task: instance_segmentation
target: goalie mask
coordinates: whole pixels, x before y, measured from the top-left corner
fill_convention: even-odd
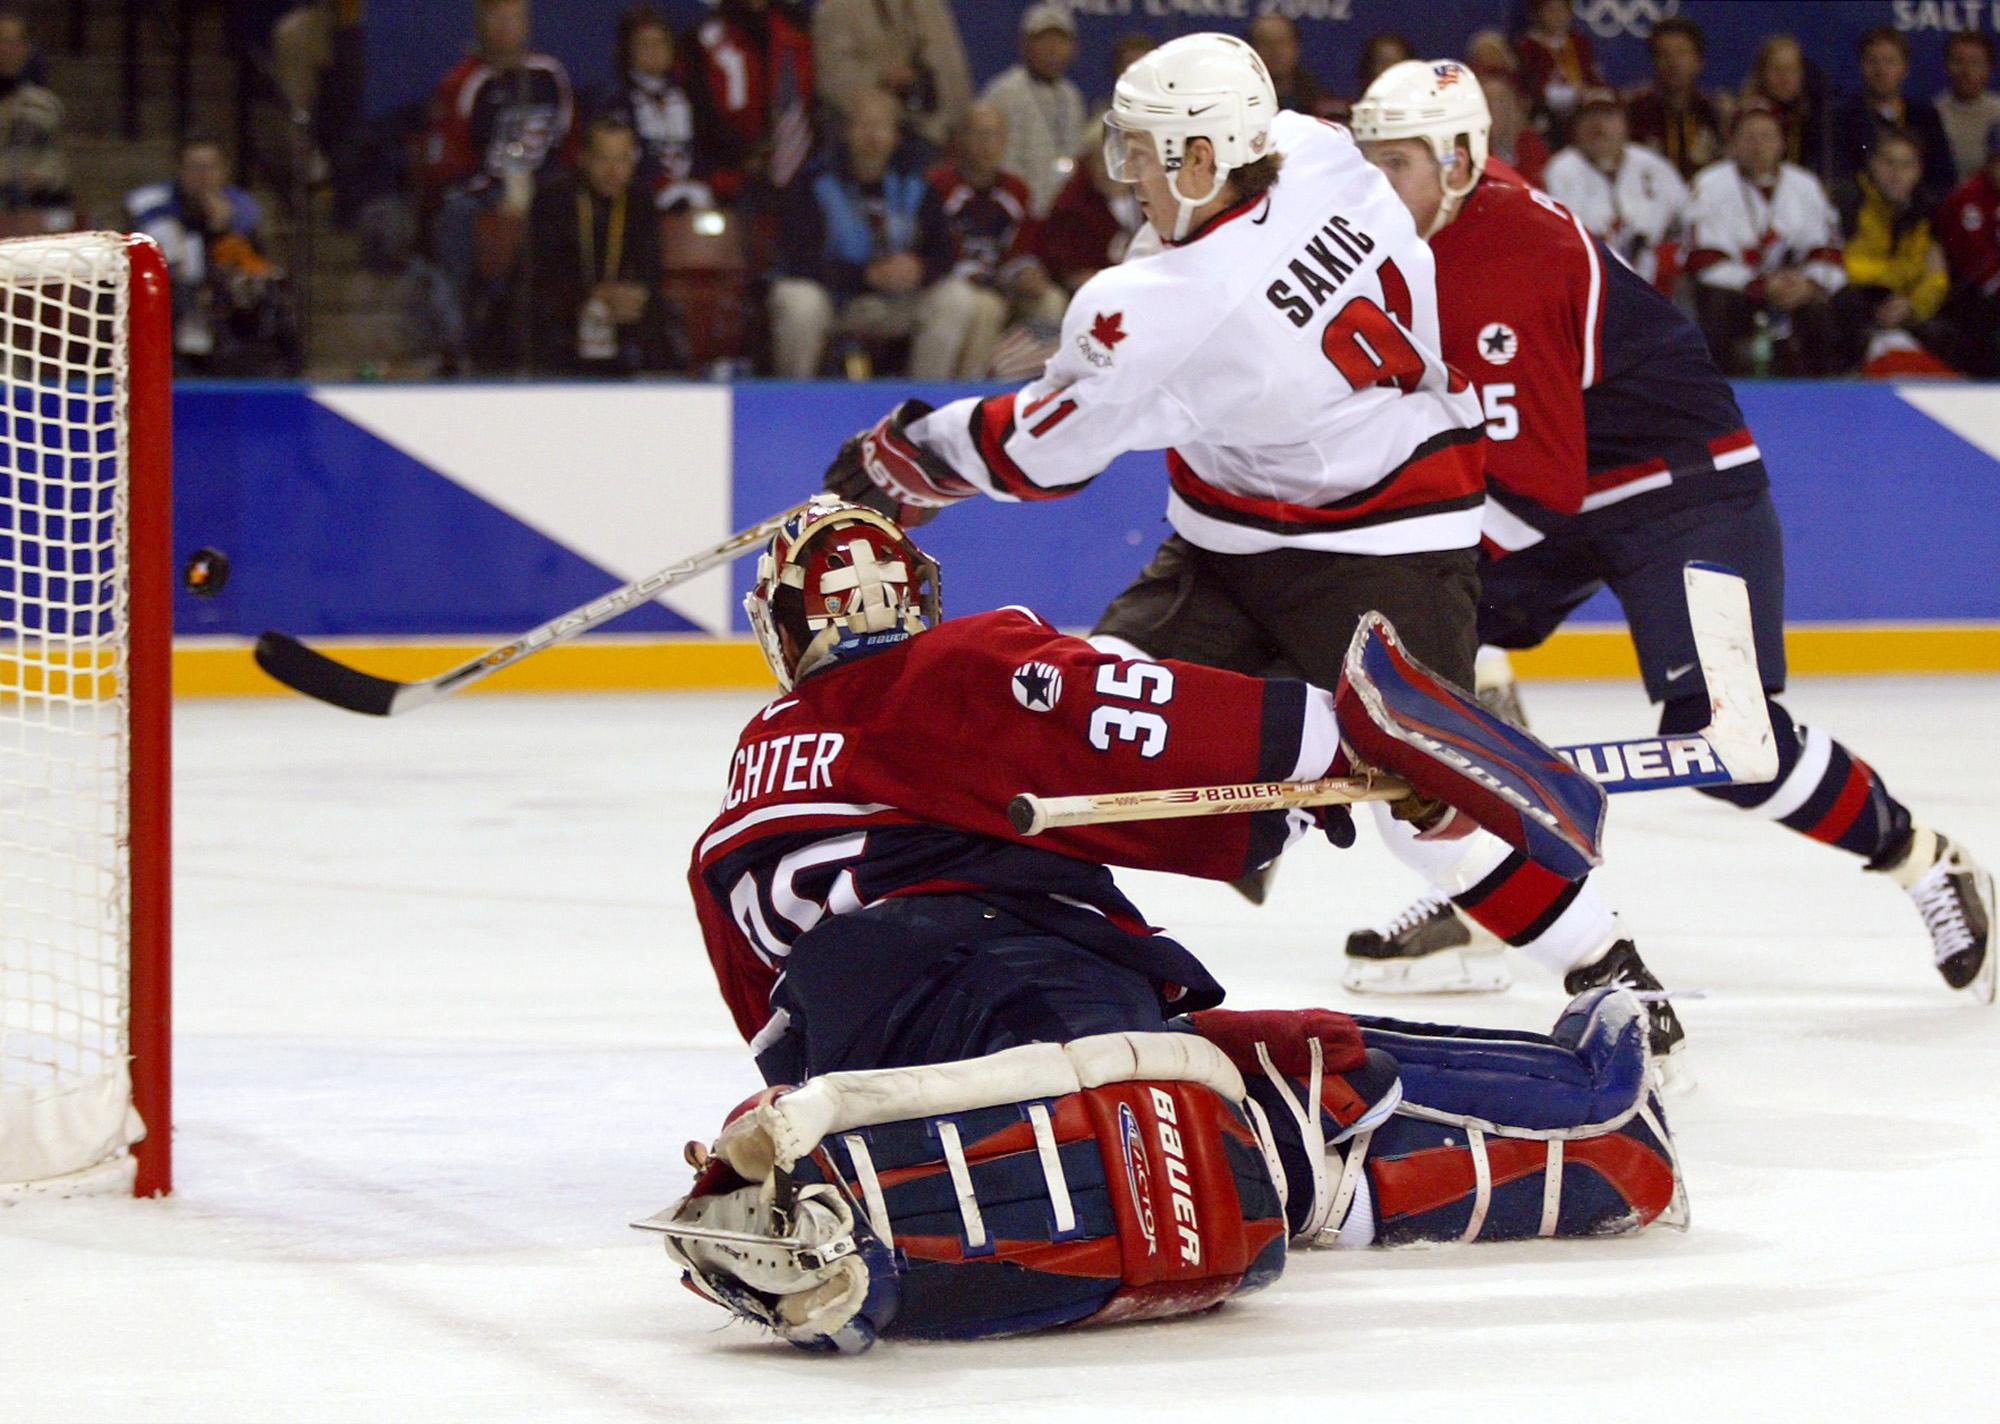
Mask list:
[[[760,558],[756,582],[745,600],[745,610],[780,688],[789,691],[799,679],[833,660],[899,643],[939,620],[939,568],[896,523],[880,513],[830,498],[816,499],[784,524]]]

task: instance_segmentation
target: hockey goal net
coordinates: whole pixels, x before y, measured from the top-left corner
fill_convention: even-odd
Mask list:
[[[0,242],[0,1195],[27,1189],[169,1191],[169,688],[171,631],[169,286],[159,251],[147,238],[88,233]]]

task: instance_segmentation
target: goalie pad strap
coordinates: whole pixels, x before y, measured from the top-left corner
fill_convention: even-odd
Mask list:
[[[1253,1103],[1289,1129],[1284,1136],[1292,1161],[1276,1160],[1272,1171],[1285,1200],[1295,1243],[1326,1243],[1344,1227],[1368,1133],[1386,1120],[1402,1097],[1394,1063],[1387,1054],[1370,1050],[1354,1017],[1326,1010],[1234,1011],[1217,1009],[1188,1015],[1188,1024],[1220,1048],[1248,1078]],[[1361,1141],[1343,1156],[1337,1147],[1351,1140]]]

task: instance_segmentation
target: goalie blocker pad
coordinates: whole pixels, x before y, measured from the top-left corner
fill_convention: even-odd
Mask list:
[[[1391,624],[1378,612],[1363,618],[1351,643],[1335,698],[1342,737],[1356,758],[1404,779],[1421,795],[1456,806],[1483,827],[1556,874],[1574,881],[1601,863],[1600,845],[1606,809],[1606,792],[1532,735],[1513,727],[1479,706],[1473,697],[1445,683],[1404,649]]]
[[[748,1183],[787,1175],[803,1196],[831,1188],[848,1204],[868,1285],[848,1292],[861,1314],[817,1321],[809,1336],[785,1328],[767,1278],[753,1288],[706,1272],[689,1282],[702,1294],[806,1347],[861,1350],[877,1336],[964,1340],[1078,1324],[1162,1318],[1196,1312],[1269,1283],[1282,1272],[1288,1233],[1268,1135],[1239,1074],[1222,1053],[1190,1033],[1120,1033],[1059,1044],[1033,1044],[958,1063],[824,1075],[791,1092],[764,1095],[726,1130],[695,1192],[662,1215],[687,1223],[717,1219],[722,1200]],[[801,1271],[799,1292],[821,1288],[822,1276]]]

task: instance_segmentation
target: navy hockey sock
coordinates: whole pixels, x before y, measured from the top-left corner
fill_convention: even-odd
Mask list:
[[[1780,703],[1767,699],[1780,756],[1778,776],[1764,784],[1699,788],[1704,793],[1776,821],[1801,834],[1852,853],[1878,865],[1894,861],[1908,841],[1912,817],[1905,806],[1892,795],[1877,773],[1866,763],[1820,729],[1798,726]],[[1662,712],[1661,731],[1668,734],[1697,731],[1707,720],[1708,708],[1704,701],[1681,699],[1668,703]]]

